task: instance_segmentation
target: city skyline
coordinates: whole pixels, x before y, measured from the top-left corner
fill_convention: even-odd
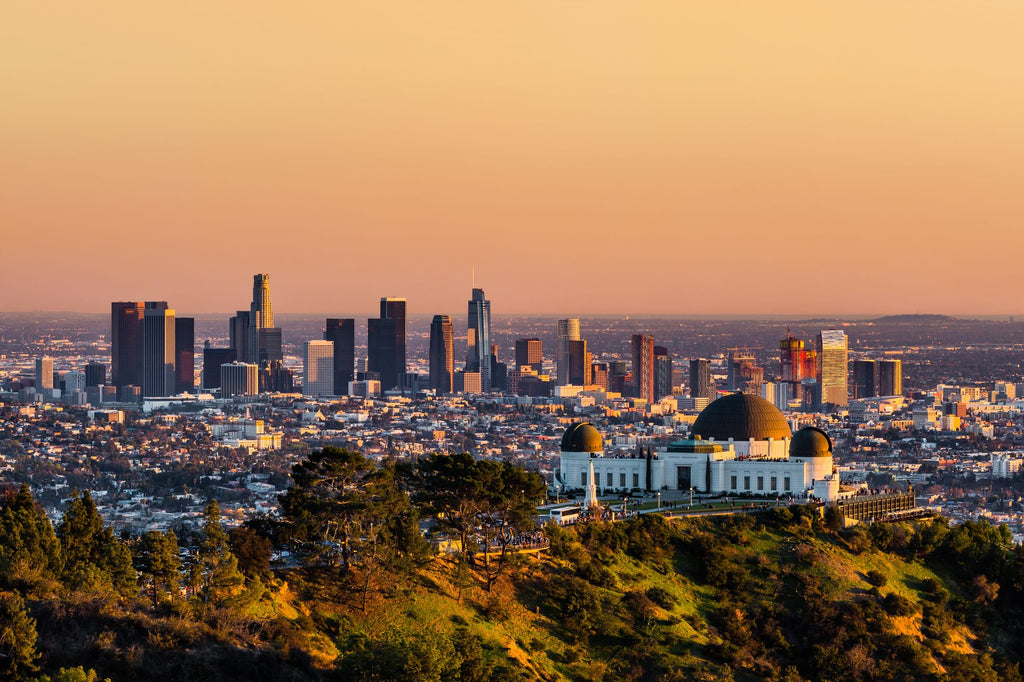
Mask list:
[[[0,74],[7,97],[0,134],[0,219],[10,253],[30,253],[40,234],[70,259],[100,267],[40,269],[34,259],[13,259],[5,272],[10,281],[32,284],[0,290],[0,310],[100,311],[99,301],[169,299],[192,313],[231,311],[243,297],[235,284],[254,271],[272,272],[280,311],[366,313],[366,292],[416,293],[423,312],[453,311],[475,283],[507,314],[857,314],[867,309],[883,313],[1017,314],[1024,284],[1010,279],[981,299],[969,287],[945,289],[919,276],[977,262],[996,272],[1012,272],[1021,236],[1024,93],[1011,85],[1024,80],[1018,33],[1024,7],[1004,0],[977,5],[869,1],[852,5],[798,1],[782,7],[681,2],[634,7],[609,2],[471,7],[409,4],[402,9],[315,3],[304,13],[285,6],[182,6],[166,12],[116,0],[99,8],[49,8],[25,3],[11,9],[0,57],[15,67]],[[767,286],[765,271],[809,268],[858,274],[856,287]],[[318,244],[300,259],[277,255],[297,230]],[[679,276],[716,283],[682,299],[677,293]],[[628,244],[632,259],[600,258]],[[386,237],[387,267],[377,267]],[[758,262],[762,268],[735,268],[736,262]]]

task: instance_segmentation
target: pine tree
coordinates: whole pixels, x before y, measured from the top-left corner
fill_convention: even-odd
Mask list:
[[[106,583],[123,596],[128,597],[137,595],[137,578],[128,548],[116,538],[110,528],[105,528],[101,517],[88,491],[81,494],[74,490],[57,532],[65,560],[63,574],[65,584],[75,589],[98,589]]]
[[[238,569],[237,560],[230,551],[228,536],[221,523],[219,504],[213,500],[204,510],[203,540],[199,553],[198,562],[201,572],[200,595],[204,603],[221,604],[241,591],[245,579]]]
[[[35,662],[38,657],[36,646],[37,634],[35,620],[29,616],[23,598],[17,593],[0,594],[0,676],[6,679],[22,679],[38,669]]]
[[[56,536],[47,516],[34,500],[27,485],[23,484],[17,492],[5,495],[0,501],[0,577],[9,580],[17,578],[24,579],[29,576],[54,577],[60,573],[62,566],[62,552]]]
[[[181,582],[181,564],[177,539],[173,531],[169,530],[165,533],[150,531],[143,535],[139,544],[138,559],[139,570],[148,586],[154,608],[162,601],[175,601],[180,594]]]

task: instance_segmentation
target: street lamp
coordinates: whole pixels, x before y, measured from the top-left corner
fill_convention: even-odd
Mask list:
[[[694,487],[691,486],[689,489],[689,504],[692,509],[693,499],[693,493]]]
[[[657,510],[660,514],[661,508],[661,492],[657,490]]]

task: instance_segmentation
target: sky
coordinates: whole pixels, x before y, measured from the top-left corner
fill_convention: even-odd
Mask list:
[[[166,300],[182,314],[246,309],[255,272],[270,273],[275,313],[372,312],[381,296],[405,296],[411,313],[463,313],[473,282],[485,289],[495,314],[679,314],[892,313],[1013,314],[1024,310],[1020,261],[1024,248],[1024,4],[1016,0],[700,1],[332,2],[149,2],[55,3],[8,0],[0,27],[0,311],[57,310],[104,312],[112,300]]]

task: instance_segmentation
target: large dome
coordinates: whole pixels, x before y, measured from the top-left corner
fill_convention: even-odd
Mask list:
[[[598,453],[603,451],[603,440],[597,429],[589,422],[577,422],[568,427],[563,436],[561,446],[562,452],[579,452]]]
[[[753,439],[759,441],[770,439],[780,440],[792,437],[792,432],[783,414],[771,403],[759,397],[742,393],[733,393],[717,399],[701,412],[690,429],[690,433],[696,438],[723,440],[731,438],[740,441]]]
[[[832,444],[830,438],[823,430],[813,427],[806,427],[801,429],[794,434],[789,447],[790,457],[799,458],[822,457],[832,457]]]

